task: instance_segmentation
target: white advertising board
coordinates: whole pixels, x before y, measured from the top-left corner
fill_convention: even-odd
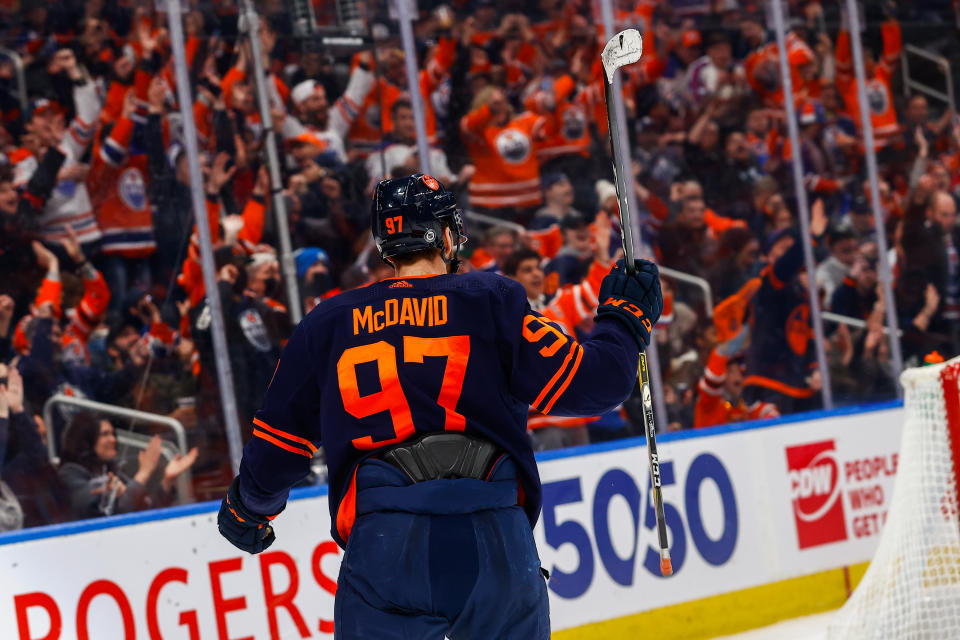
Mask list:
[[[544,510],[535,533],[543,564],[552,574],[549,586],[553,629],[568,628],[868,560],[876,546],[893,486],[903,413],[899,407],[864,413],[823,415],[812,420],[755,428],[743,426],[664,436],[661,448],[661,475],[675,574],[668,578],[660,576],[646,452],[641,443],[603,445],[546,456],[539,466],[544,484]],[[270,550],[254,558],[238,551],[217,535],[215,505],[199,505],[161,514],[175,516],[120,526],[103,526],[145,518],[140,515],[80,524],[70,535],[26,539],[31,533],[0,536],[0,637],[4,640],[101,640],[145,638],[152,640],[332,638],[333,597],[341,553],[330,537],[325,495],[294,499],[277,521],[278,541]]]

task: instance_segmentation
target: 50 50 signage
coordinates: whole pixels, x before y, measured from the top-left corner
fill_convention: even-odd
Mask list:
[[[577,598],[586,592],[594,580],[596,572],[602,570],[616,585],[629,586],[634,584],[638,562],[648,576],[661,579],[658,548],[653,541],[640,545],[641,532],[655,533],[656,521],[649,476],[643,476],[643,465],[636,465],[631,471],[617,467],[606,470],[597,482],[589,499],[591,519],[583,525],[575,519],[559,520],[557,514],[559,506],[583,503],[583,481],[579,476],[544,483],[543,535],[547,547],[558,551],[565,545],[572,545],[577,555],[576,567],[569,572],[556,564],[552,564],[549,589],[562,598]],[[729,474],[721,461],[711,453],[701,453],[686,467],[682,486],[678,486],[675,460],[661,460],[660,467],[664,498],[664,510],[669,536],[674,573],[679,574],[683,569],[690,545],[706,563],[717,566],[724,564],[732,555],[737,541],[739,524],[734,488]],[[610,506],[617,497],[626,502],[632,517],[625,525],[633,543],[623,556],[614,546],[610,520]],[[711,483],[719,496],[722,515],[719,525],[719,534],[712,534],[705,528],[701,502],[701,491],[703,483]],[[599,566],[595,563],[594,550],[599,557]],[[667,491],[666,487],[677,487],[679,491]],[[674,493],[678,501],[670,500]]]

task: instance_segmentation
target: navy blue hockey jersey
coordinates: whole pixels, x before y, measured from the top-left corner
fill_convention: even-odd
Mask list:
[[[325,448],[330,483],[329,500],[334,540],[345,546],[356,514],[356,468],[366,458],[418,434],[447,430],[459,431],[494,442],[516,462],[522,473],[517,495],[533,526],[541,508],[541,489],[534,456],[525,431],[529,405],[546,414],[586,416],[600,415],[619,405],[633,389],[638,363],[637,344],[623,325],[612,319],[602,319],[589,339],[579,343],[530,308],[522,285],[489,272],[412,278],[393,278],[344,293],[324,302],[300,323],[284,350],[254,423],[254,434],[245,447],[240,473],[241,498],[250,510],[273,515],[285,505],[289,488],[308,474],[310,458],[320,444]]]

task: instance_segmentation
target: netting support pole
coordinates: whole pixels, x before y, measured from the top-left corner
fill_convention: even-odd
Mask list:
[[[875,148],[875,140],[868,99],[866,93],[866,79],[864,65],[859,16],[855,0],[846,0],[846,10],[848,14],[854,67],[857,85],[857,92],[864,143],[871,203],[875,226],[879,265],[879,274],[884,294],[884,302],[893,368],[894,379],[899,382],[899,376],[903,369],[903,361],[892,281],[892,272],[888,257],[888,245],[879,189],[878,169]],[[903,397],[902,387],[899,383],[895,385],[899,397]]]
[[[183,135],[189,170],[191,200],[200,248],[202,273],[207,302],[211,315],[210,329],[216,365],[217,378],[232,469],[237,474],[242,454],[242,442],[235,396],[232,371],[226,338],[210,231],[208,225],[202,175],[200,166],[189,74],[186,62],[180,0],[167,0],[167,12],[172,51],[174,59],[177,96],[182,122]]]
[[[818,367],[822,385],[821,392],[824,408],[829,409],[833,407],[832,389],[826,356],[825,339],[815,275],[816,267],[813,254],[809,215],[810,215],[806,189],[804,182],[796,108],[793,98],[792,79],[786,53],[786,35],[782,2],[775,0],[771,4],[777,42],[782,88],[791,149],[792,172],[803,246],[805,265],[808,277],[808,294]]]
[[[271,186],[271,201],[276,222],[276,229],[280,247],[280,261],[287,293],[290,320],[295,326],[303,318],[296,271],[292,250],[281,172],[281,159],[277,150],[276,135],[270,110],[270,102],[264,69],[259,30],[260,20],[252,0],[245,0],[243,8],[244,21],[251,49],[252,69],[261,120]]]
[[[422,173],[431,174],[430,155],[430,142],[427,134],[425,112],[424,98],[420,90],[419,75],[417,68],[417,52],[412,25],[413,16],[417,13],[416,0],[397,0],[398,17],[405,60],[405,67],[408,85],[408,91],[413,112],[414,118],[420,169]],[[385,173],[384,178],[391,177]]]
[[[656,339],[654,336],[646,350],[652,381],[655,418],[660,424],[657,429],[659,433],[667,426],[667,412],[664,394],[662,372],[659,359]],[[632,166],[625,166],[621,168],[624,174],[624,183],[628,203],[632,214],[632,235],[636,242],[635,247],[639,252],[642,246],[642,237],[640,233],[639,212],[632,176],[633,176]],[[618,120],[627,128],[628,123],[623,98],[621,74],[615,74],[612,95]],[[601,0],[602,21],[604,25],[605,37],[607,41],[615,35],[613,0]],[[619,155],[629,164],[632,160],[629,142],[629,134],[623,136],[619,136],[613,142],[619,146]]]

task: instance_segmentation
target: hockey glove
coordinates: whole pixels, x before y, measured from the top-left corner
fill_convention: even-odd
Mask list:
[[[639,259],[635,260],[636,271],[632,274],[626,273],[624,260],[620,259],[603,280],[600,289],[598,298],[600,302],[597,313],[597,319],[608,317],[614,318],[623,323],[635,338],[641,350],[649,344],[651,332],[662,311],[663,303],[658,267],[650,261]]]
[[[218,528],[222,536],[238,548],[251,554],[257,554],[268,548],[276,540],[273,528],[270,522],[275,516],[269,517],[255,514],[247,510],[240,500],[239,495],[239,476],[234,480],[221,504],[218,516]]]

